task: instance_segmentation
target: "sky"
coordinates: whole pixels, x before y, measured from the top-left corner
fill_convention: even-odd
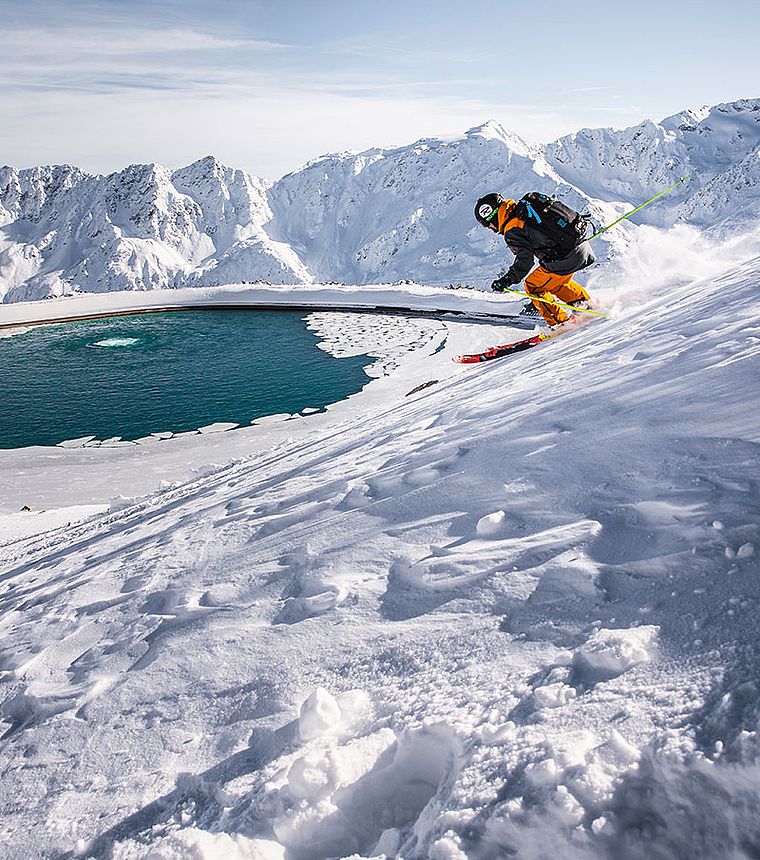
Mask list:
[[[629,127],[646,118],[658,120],[687,108],[760,96],[760,72],[756,43],[760,12],[756,1],[638,0],[634,3],[484,0],[475,4],[454,0],[381,0],[129,0],[0,0],[0,77],[4,106],[0,127],[0,163],[17,167],[68,162],[94,172],[109,172],[136,162],[156,162],[175,168],[210,154],[231,165],[274,179],[325,153],[404,145],[423,137],[452,136],[493,118],[531,141],[545,142],[584,127]]]

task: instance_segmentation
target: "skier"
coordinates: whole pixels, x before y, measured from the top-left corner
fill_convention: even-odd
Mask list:
[[[573,280],[574,273],[595,263],[595,257],[588,241],[583,240],[587,224],[582,216],[557,201],[536,193],[528,194],[518,203],[497,193],[490,193],[478,199],[475,209],[476,220],[482,225],[504,236],[505,242],[515,256],[514,262],[508,271],[493,282],[490,288],[495,292],[502,292],[524,280],[526,293],[540,298],[531,302],[550,328],[565,322],[572,314],[551,299],[557,299],[566,304],[587,306],[590,296],[582,285]],[[551,217],[554,210],[560,210],[567,218]],[[531,272],[536,257],[540,265]],[[543,219],[536,210],[544,213]]]

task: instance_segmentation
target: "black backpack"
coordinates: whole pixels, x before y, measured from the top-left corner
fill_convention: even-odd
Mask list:
[[[530,192],[522,197],[516,205],[515,213],[521,220],[532,224],[552,242],[554,250],[550,257],[557,260],[568,255],[585,239],[590,220],[588,215],[582,215],[554,198],[537,192]]]

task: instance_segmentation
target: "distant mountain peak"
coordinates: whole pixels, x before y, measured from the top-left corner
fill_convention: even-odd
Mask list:
[[[174,174],[187,173],[222,174],[230,170],[228,166],[219,160],[216,156],[209,154],[183,167],[179,168],[173,172]]]
[[[471,128],[465,132],[466,136],[471,136],[478,135],[486,137],[492,137],[494,136],[502,138],[507,136],[507,131],[499,122],[493,119],[490,119],[485,122]]]
[[[531,149],[531,145],[521,136],[517,133],[504,127],[501,123],[490,118],[489,120],[468,130],[465,134],[466,138],[475,137],[481,137],[492,140],[497,140],[505,143],[512,148],[522,148],[527,150]]]
[[[694,128],[710,124],[715,121],[733,123],[737,122],[760,123],[760,99],[743,99],[732,102],[723,103],[712,106],[704,105],[698,108],[684,110],[662,120],[660,125],[666,129],[679,128],[683,129]]]

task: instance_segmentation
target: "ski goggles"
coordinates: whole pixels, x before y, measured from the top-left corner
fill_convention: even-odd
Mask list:
[[[482,223],[490,229],[498,232],[498,224],[493,222],[497,217],[501,204],[494,208],[487,204],[479,208],[479,213]]]

